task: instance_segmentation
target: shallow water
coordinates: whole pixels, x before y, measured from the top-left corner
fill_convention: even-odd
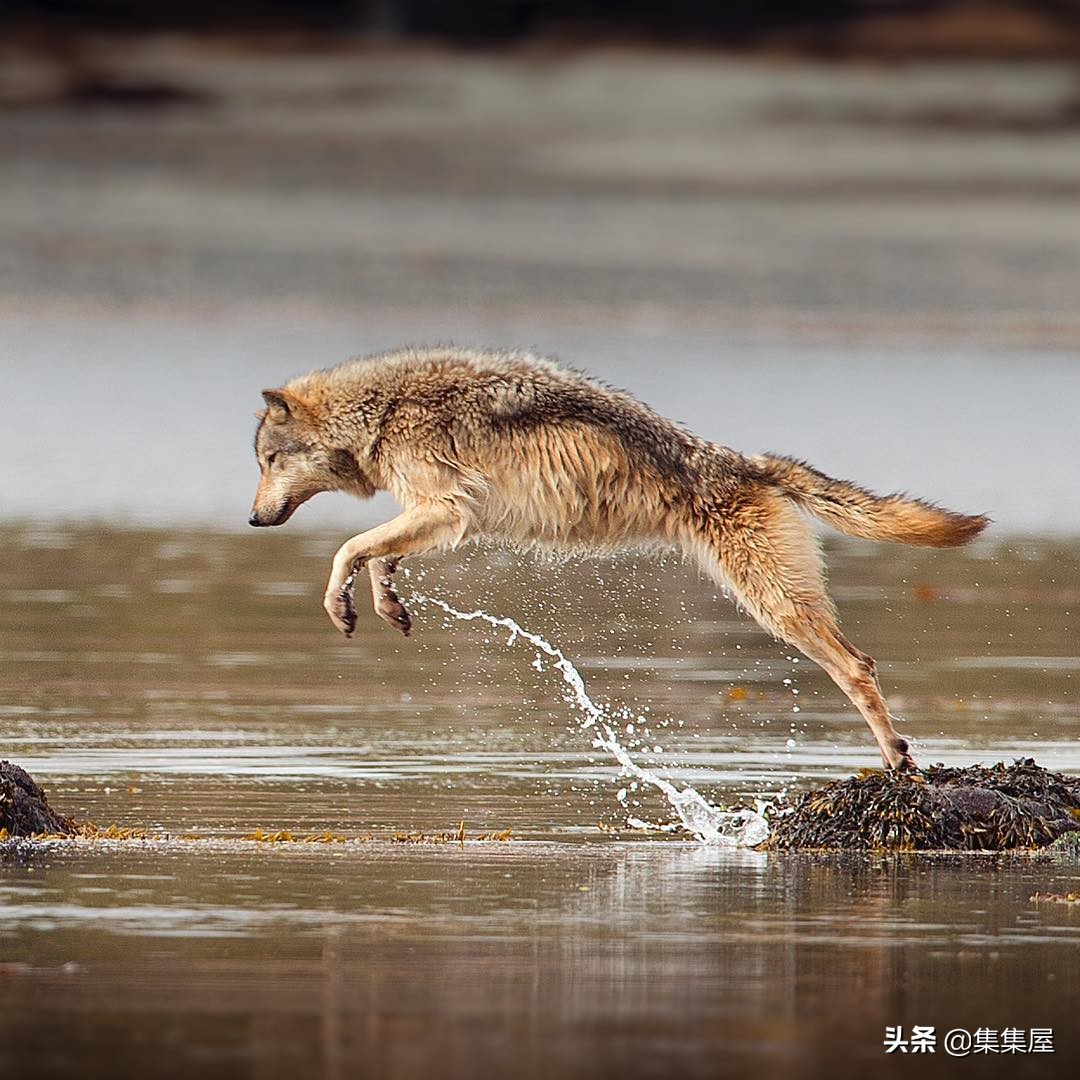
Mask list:
[[[959,1067],[944,1056],[896,1067],[883,1051],[885,1025],[935,1025],[941,1037],[951,1027],[1054,1027],[1058,1054],[1002,1060],[1003,1076],[1046,1076],[1074,1061],[1080,918],[1073,909],[1027,901],[1036,889],[1076,887],[1078,870],[1020,858],[819,858],[732,852],[677,843],[510,844],[457,847],[168,847],[145,850],[131,843],[50,854],[1,876],[6,962],[0,982],[0,1067],[34,1064],[36,1075],[193,1075],[271,1077],[320,1076],[787,1076],[944,1074]]]
[[[507,648],[520,643],[536,652],[531,667],[539,673],[552,669],[565,684],[563,700],[577,714],[580,733],[588,738],[593,749],[604,753],[619,769],[619,777],[624,781],[616,795],[622,809],[640,805],[639,795],[655,792],[663,796],[673,820],[666,824],[651,823],[632,812],[626,814],[626,825],[633,829],[681,831],[704,844],[731,847],[755,847],[768,839],[771,830],[765,813],[767,806],[760,800],[754,809],[747,807],[725,810],[711,803],[689,783],[681,788],[654,768],[643,767],[635,758],[637,753],[660,755],[663,748],[653,745],[648,728],[650,717],[626,705],[619,707],[605,706],[593,700],[579,671],[560,649],[512,619],[477,610],[463,612],[442,600],[412,591],[411,603],[431,605],[463,624],[478,623],[509,631]]]
[[[320,609],[322,578],[340,536],[294,532],[227,535],[29,525],[4,530],[0,591],[1,752],[40,777],[58,809],[175,839],[62,844],[0,869],[0,1071],[31,1064],[42,1075],[115,1075],[117,1054],[134,1070],[238,1076],[704,1075],[843,1075],[892,1066],[882,1047],[885,1025],[1057,1027],[1057,1064],[1073,1055],[1080,917],[1075,906],[1031,903],[1030,894],[1080,889],[1080,869],[1042,857],[830,858],[708,849],[669,834],[627,829],[628,813],[661,824],[673,818],[663,797],[640,788],[621,805],[619,766],[580,730],[561,683],[501,627],[466,626],[420,604],[412,639],[403,640],[364,610],[354,640],[337,638]],[[724,806],[769,799],[877,762],[869,731],[822,674],[759,631],[677,559],[545,564],[494,551],[416,562],[401,587],[514,618],[555,644],[578,666],[595,701],[635,717],[620,735],[641,765]],[[1073,618],[1080,599],[1080,544],[988,539],[966,552],[925,552],[830,541],[827,558],[846,633],[879,659],[884,687],[922,761],[964,764],[1033,755],[1046,766],[1075,771],[1080,753]],[[466,836],[512,829],[511,841],[393,844],[394,833],[454,833],[463,820]],[[243,839],[257,830],[339,834],[346,844],[266,844]],[[1041,1056],[1013,1056],[1008,1075],[1041,1075]],[[940,1051],[923,1072],[951,1064]]]
[[[417,606],[414,636],[404,640],[364,609],[354,640],[336,636],[320,607],[323,577],[340,536],[286,532],[229,535],[101,530],[29,525],[5,530],[0,589],[0,668],[5,753],[47,782],[58,804],[79,816],[166,831],[238,836],[257,827],[356,832],[385,829],[508,828],[530,839],[562,840],[623,822],[617,764],[580,732],[557,675],[534,667],[535,649],[509,644],[505,628],[460,624],[429,605]],[[879,761],[865,724],[821,671],[766,635],[677,559],[552,563],[474,548],[460,556],[418,561],[402,572],[402,595],[415,587],[460,607],[508,615],[560,647],[579,669],[597,703],[629,716],[621,737],[638,762],[726,801],[750,801]],[[883,688],[922,761],[967,764],[1033,754],[1049,768],[1076,768],[1078,755],[1076,679],[1080,674],[1071,628],[1080,599],[1080,545],[989,539],[967,552],[921,552],[853,543],[830,543],[831,582],[848,636],[879,659]],[[642,792],[639,816],[663,818],[665,801]]]

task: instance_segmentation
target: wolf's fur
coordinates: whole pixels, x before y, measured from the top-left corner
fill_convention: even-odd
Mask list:
[[[645,545],[675,547],[693,555],[707,574],[731,590],[762,626],[800,649],[829,673],[867,719],[888,766],[912,765],[906,742],[894,731],[876,680],[873,660],[844,639],[825,588],[820,547],[800,508],[853,536],[930,546],[966,544],[987,525],[986,517],[960,515],[902,495],[879,496],[790,458],[765,455],[751,458],[693,435],[628,395],[527,352],[492,352],[446,347],[397,350],[299,377],[280,389],[267,390],[255,445],[262,473],[251,518],[252,525],[281,525],[299,505],[321,490],[344,490],[363,498],[388,489],[405,508],[396,518],[347,541],[334,558],[324,604],[334,624],[348,636],[355,626],[350,577],[359,566],[368,565],[377,613],[407,634],[411,623],[391,584],[398,558],[483,538],[517,546],[593,551]]]

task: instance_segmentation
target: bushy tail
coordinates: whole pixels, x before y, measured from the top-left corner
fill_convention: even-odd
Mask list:
[[[930,547],[952,547],[966,544],[980,534],[989,522],[989,517],[959,514],[902,494],[879,496],[850,482],[834,479],[801,461],[791,458],[766,454],[750,459],[765,480],[775,485],[807,511],[842,532],[853,536]]]

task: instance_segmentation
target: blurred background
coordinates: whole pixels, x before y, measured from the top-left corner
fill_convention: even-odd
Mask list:
[[[1076,483],[1080,268],[1080,6],[1072,0],[1020,3],[950,0],[652,4],[403,0],[249,3],[7,0],[0,43],[0,361],[11,409],[0,431],[0,499],[8,516],[243,528],[257,475],[249,443],[260,390],[301,371],[408,341],[532,346],[625,387],[704,434],[746,451],[783,450],[880,489],[908,488],[967,510],[988,511],[1010,532],[1080,531]],[[292,527],[363,524],[389,511],[326,495],[301,511]]]
[[[393,506],[320,495],[280,531],[246,528],[258,473],[250,444],[262,390],[300,372],[409,341],[531,346],[633,391],[662,412],[738,450],[788,452],[881,491],[904,489],[995,521],[972,548],[941,552],[828,538],[827,560],[846,635],[877,658],[884,691],[921,763],[984,764],[1034,755],[1047,768],[1077,768],[1080,403],[1080,3],[931,0],[568,2],[0,0],[0,749],[47,785],[52,805],[81,819],[146,829],[157,841],[52,847],[0,876],[0,1075],[161,1076],[862,1076],[882,1068],[885,1025],[1057,1025],[1066,1061],[1077,986],[1075,912],[1028,897],[1077,891],[1076,868],[1041,860],[792,859],[703,848],[628,822],[671,823],[666,799],[623,775],[567,706],[559,674],[520,641],[415,603],[416,633],[406,642],[362,607],[356,637],[343,641],[319,603],[332,551]],[[542,562],[473,548],[404,565],[401,589],[513,617],[567,651],[637,762],[721,805],[779,799],[879,762],[866,725],[822,672],[761,632],[679,559]],[[258,835],[409,838],[458,830],[514,837],[514,844],[263,844]],[[1041,1059],[1018,1055],[1011,1076],[1040,1076]]]

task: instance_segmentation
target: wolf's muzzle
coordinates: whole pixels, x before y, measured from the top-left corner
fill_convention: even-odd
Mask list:
[[[280,508],[269,510],[263,508],[253,509],[248,524],[255,527],[268,527],[280,525],[289,519],[299,503],[289,498]]]

